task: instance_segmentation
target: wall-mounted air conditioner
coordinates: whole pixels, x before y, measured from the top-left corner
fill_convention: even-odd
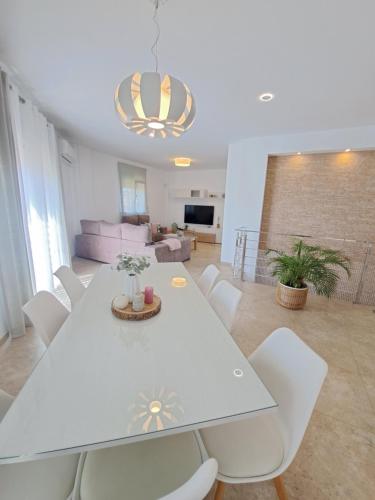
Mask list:
[[[64,161],[70,165],[73,165],[75,161],[75,150],[67,140],[63,138],[61,138],[59,144],[60,154]]]

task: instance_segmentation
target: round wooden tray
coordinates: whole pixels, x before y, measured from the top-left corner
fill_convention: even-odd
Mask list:
[[[141,312],[136,312],[132,310],[132,304],[128,304],[128,305],[125,309],[116,308],[113,304],[112,300],[111,309],[113,314],[118,318],[123,320],[134,321],[139,321],[149,319],[156,315],[160,312],[161,308],[161,298],[154,294],[153,300],[153,304],[145,304],[144,308]]]

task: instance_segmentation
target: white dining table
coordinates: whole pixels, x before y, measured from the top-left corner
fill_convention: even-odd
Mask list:
[[[112,299],[123,292],[125,275],[104,264],[97,272],[82,298],[67,319],[36,366],[0,425],[0,463],[24,461],[122,444],[215,425],[274,410],[278,405],[240,350],[182,263],[161,263],[152,265],[140,277],[141,286],[151,285],[162,302],[161,312],[151,319],[135,322],[118,319],[111,312]],[[173,277],[186,278],[186,287],[173,287]],[[251,336],[251,324],[247,333]]]

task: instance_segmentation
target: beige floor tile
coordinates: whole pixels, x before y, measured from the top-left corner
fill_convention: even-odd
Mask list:
[[[361,377],[370,402],[373,410],[375,413],[375,379],[373,375],[365,375],[361,373]]]
[[[320,395],[317,405],[318,410],[328,416],[334,417],[339,420],[362,430],[375,433],[375,415],[367,392],[359,373],[355,373],[333,366],[329,366],[328,374]]]
[[[33,333],[32,328],[27,328],[25,336],[17,338],[11,341],[8,339],[0,348],[0,388],[15,396],[21,389],[30,373],[45,351],[45,345],[39,337]]]
[[[292,490],[292,498],[306,498],[314,500],[344,498],[369,500],[375,497],[375,487],[373,472],[375,466],[374,443],[374,434],[359,431],[355,426],[351,426],[315,411],[304,439],[303,445],[298,453],[296,458],[285,477],[287,483]]]

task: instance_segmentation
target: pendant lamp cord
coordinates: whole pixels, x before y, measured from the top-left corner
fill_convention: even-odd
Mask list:
[[[160,36],[160,28],[158,20],[158,16],[159,0],[154,0],[154,7],[153,21],[156,27],[156,37],[154,42],[151,48],[151,52],[154,57],[155,61],[155,72],[158,72],[158,44]]]

